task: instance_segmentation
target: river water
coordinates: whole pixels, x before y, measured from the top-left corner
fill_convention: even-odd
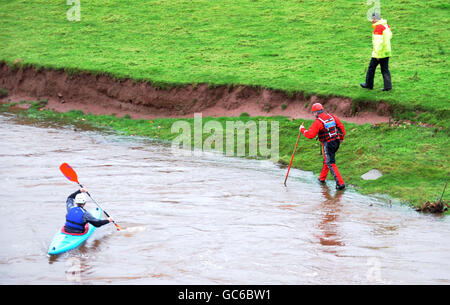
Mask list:
[[[331,182],[327,187],[317,184],[312,173],[291,169],[287,188],[282,185],[286,171],[269,162],[226,157],[211,152],[200,157],[174,151],[166,144],[140,138],[127,137],[91,130],[75,130],[74,126],[60,126],[53,123],[25,121],[9,114],[1,114],[0,119],[0,284],[345,284],[450,284],[450,223],[448,218],[420,214],[407,207],[391,203],[386,199],[363,196],[351,189],[336,193]],[[117,232],[112,224],[101,227],[79,248],[57,256],[47,256],[47,250],[51,239],[64,223],[66,197],[77,188],[60,173],[58,166],[67,161],[76,171],[80,180],[100,204],[125,230]],[[95,208],[91,201],[85,208]]]

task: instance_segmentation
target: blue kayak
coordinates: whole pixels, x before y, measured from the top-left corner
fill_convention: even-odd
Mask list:
[[[84,233],[69,233],[65,232],[64,227],[58,232],[55,235],[50,244],[48,252],[49,255],[55,255],[63,253],[78,247],[89,238],[96,229],[97,228],[90,224],[86,224],[86,229]],[[94,218],[101,219],[102,214],[102,210],[98,206],[95,210],[89,211]]]

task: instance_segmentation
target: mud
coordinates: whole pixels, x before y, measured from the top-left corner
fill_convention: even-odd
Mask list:
[[[0,88],[6,89],[8,93],[7,97],[0,98],[1,102],[11,101],[15,102],[48,99],[47,108],[57,111],[81,110],[86,113],[99,114],[113,114],[119,116],[127,114],[134,118],[181,117],[191,117],[196,112],[202,112],[204,116],[238,116],[243,113],[247,113],[252,116],[271,116],[280,115],[292,118],[312,119],[310,108],[313,103],[318,102],[322,103],[327,110],[341,117],[344,121],[356,123],[377,123],[388,122],[391,115],[391,109],[389,105],[381,102],[376,105],[371,103],[360,103],[354,104],[351,99],[334,97],[324,98],[314,95],[306,98],[302,93],[288,94],[282,91],[248,86],[211,86],[207,84],[173,86],[168,88],[163,88],[144,82],[140,82],[129,79],[117,79],[107,75],[96,75],[89,73],[81,73],[69,74],[61,69],[44,69],[40,68],[11,66],[5,63],[0,63]]]

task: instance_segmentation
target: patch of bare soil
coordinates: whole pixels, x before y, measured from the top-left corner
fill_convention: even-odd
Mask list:
[[[350,99],[333,97],[329,98],[321,98],[317,96],[306,98],[300,93],[293,95],[289,95],[282,91],[246,86],[210,86],[206,84],[178,86],[165,89],[157,87],[145,82],[137,82],[130,79],[118,79],[105,75],[96,75],[88,73],[68,74],[63,70],[11,67],[4,63],[0,63],[0,88],[8,90],[8,96],[0,98],[0,102],[18,102],[24,100],[31,101],[44,99],[48,101],[46,108],[61,112],[72,110],[81,110],[86,113],[99,114],[113,114],[117,116],[129,115],[133,118],[143,118],[148,119],[160,117],[192,117],[194,113],[201,112],[203,116],[238,116],[243,113],[247,113],[251,116],[271,116],[280,115],[292,118],[314,119],[311,113],[311,107],[313,103],[318,102],[322,103],[326,110],[337,115],[344,121],[356,123],[378,123],[389,122],[391,111],[389,105],[381,102],[377,106],[359,103],[355,108]]]

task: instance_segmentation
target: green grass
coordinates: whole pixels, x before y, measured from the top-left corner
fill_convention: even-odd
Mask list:
[[[415,110],[426,111],[416,119],[432,121],[449,119],[449,71],[448,58],[449,34],[449,2],[445,0],[415,1],[409,0],[381,0],[383,18],[387,19],[393,30],[391,68],[394,90],[385,94],[378,90],[366,91],[358,87],[363,80],[371,55],[371,26],[365,17],[369,8],[365,1],[339,0],[334,1],[324,0],[232,0],[125,1],[111,0],[81,1],[81,22],[69,22],[66,17],[69,6],[62,0],[1,0],[0,5],[0,59],[9,63],[22,58],[21,64],[64,69],[70,72],[84,70],[96,73],[106,73],[120,78],[127,77],[163,85],[173,85],[197,83],[251,85],[293,91],[303,91],[305,95],[338,96],[350,97],[356,101],[384,101],[402,109],[409,118],[416,116]],[[382,88],[381,74],[377,71],[376,88]]]
[[[348,135],[336,155],[337,164],[344,179],[348,185],[354,185],[357,190],[364,194],[387,194],[417,207],[428,201],[434,202],[440,195],[445,184],[450,176],[449,139],[449,130],[437,128],[430,128],[406,124],[391,126],[384,124],[373,126],[369,124],[361,125],[345,123]],[[180,133],[173,133],[171,127],[175,122],[184,121],[189,123],[193,132],[193,119],[176,119],[168,118],[148,120],[142,120],[131,119],[127,116],[118,118],[110,115],[99,115],[85,114],[81,111],[70,111],[66,113],[60,113],[42,109],[46,102],[32,104],[31,108],[17,112],[18,115],[40,120],[50,120],[73,124],[82,124],[100,128],[107,128],[129,136],[142,136],[167,141],[173,140]],[[308,128],[313,121],[301,120],[292,120],[285,117],[251,117],[246,114],[239,117],[203,118],[203,124],[213,120],[218,122],[225,128],[227,121],[240,121],[244,122],[266,120],[269,126],[271,121],[277,121],[279,125],[279,147],[280,163],[289,164],[292,152],[298,133],[298,127],[303,121]],[[313,140],[308,140],[302,136],[293,163],[293,167],[312,171],[317,174],[321,169],[323,160],[320,154],[320,142]],[[374,168],[382,172],[383,176],[377,180],[365,181],[359,176]],[[9,111],[9,104],[0,105],[0,111]],[[212,134],[203,133],[203,141]],[[248,144],[248,134],[246,140]]]

